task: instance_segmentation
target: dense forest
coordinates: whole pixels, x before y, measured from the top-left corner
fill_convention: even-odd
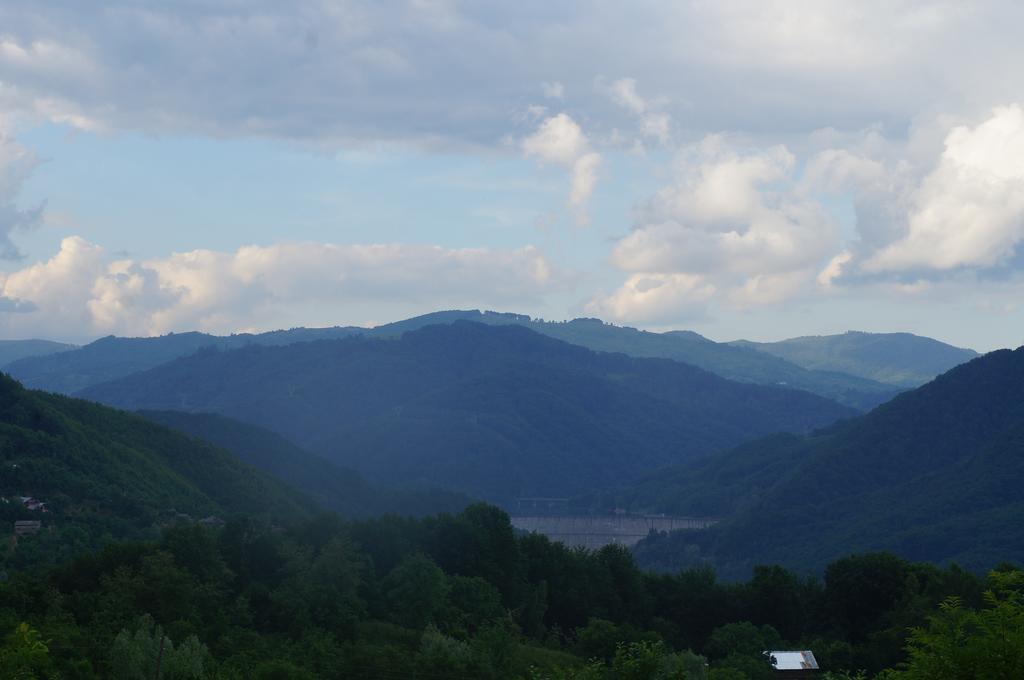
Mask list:
[[[679,362],[596,352],[549,338],[519,326],[492,327],[467,321],[406,332],[397,341],[354,338],[222,351],[209,350],[81,392],[84,397],[122,408],[213,412],[268,428],[334,463],[360,471],[373,482],[394,484],[427,483],[502,504],[517,496],[566,496],[635,479],[644,471],[714,453],[760,435],[778,431],[804,432],[854,414],[854,410],[808,392],[735,382]]]
[[[157,543],[116,543],[50,571],[19,572],[0,585],[0,676],[26,678],[329,678],[528,678],[532,680],[766,680],[774,676],[763,650],[811,649],[830,678],[925,679],[1020,678],[1024,668],[1024,573],[1006,565],[981,578],[958,568],[908,563],[884,552],[850,556],[829,564],[822,579],[802,578],[780,567],[759,567],[747,583],[722,583],[706,568],[659,576],[638,570],[628,552],[613,545],[593,553],[565,548],[537,535],[517,536],[503,511],[476,504],[459,513],[416,520],[391,517],[346,522],[332,515],[317,516],[285,528],[241,517],[216,530],[189,523],[168,528]]]

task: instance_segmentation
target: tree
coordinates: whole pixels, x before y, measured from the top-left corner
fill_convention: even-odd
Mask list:
[[[31,680],[55,677],[49,655],[49,648],[39,632],[26,623],[21,623],[9,634],[0,650],[0,677],[16,680]]]
[[[905,591],[909,565],[890,553],[869,553],[850,556],[831,563],[825,571],[826,598],[835,617],[851,642],[863,642],[885,614],[892,610]]]
[[[958,597],[947,598],[940,606],[938,613],[930,617],[926,626],[913,629],[908,642],[909,659],[904,670],[889,672],[885,677],[889,680],[1013,680],[1024,676],[1024,572],[991,572],[992,589],[985,593],[986,608],[979,610],[965,608]]]
[[[420,553],[414,553],[401,561],[385,578],[382,587],[390,618],[401,625],[420,630],[436,619],[446,605],[449,589],[448,581],[443,571],[428,557]]]
[[[757,623],[769,624],[776,628],[784,638],[794,640],[801,638],[808,617],[804,607],[808,599],[805,585],[800,582],[793,573],[779,566],[755,566],[753,577],[745,589],[749,604],[751,620]]]
[[[485,624],[502,616],[504,611],[501,605],[501,596],[497,589],[482,577],[453,576],[449,578],[449,610],[445,615],[446,629],[457,629],[467,633],[472,633]]]
[[[195,636],[190,636],[178,647],[163,634],[163,629],[147,614],[137,620],[134,630],[124,629],[115,638],[110,652],[112,666],[117,680],[147,680],[158,677],[164,680],[188,680],[204,678],[208,650]]]
[[[780,648],[782,640],[776,630],[769,625],[756,626],[749,622],[744,621],[724,625],[714,630],[710,636],[704,650],[710,658],[723,658],[734,655],[742,655],[762,659],[763,652]]]

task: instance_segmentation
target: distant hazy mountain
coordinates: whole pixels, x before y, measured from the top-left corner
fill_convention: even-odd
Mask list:
[[[1024,366],[1024,349],[996,351],[955,368],[925,386],[903,394],[869,414],[804,437],[779,435],[750,443],[706,461],[658,473],[614,499],[634,508],[727,517],[727,521],[705,535],[650,542],[640,549],[651,563],[670,563],[683,555],[706,557],[728,571],[744,570],[754,563],[779,563],[803,569],[813,569],[836,557],[856,551],[889,549],[911,559],[938,562],[952,560],[972,568],[986,569],[1003,560],[1024,562]]]
[[[357,472],[348,468],[341,468],[321,457],[300,448],[274,432],[216,414],[173,411],[140,411],[139,415],[220,447],[234,454],[246,464],[275,476],[308,496],[322,507],[350,517],[390,514],[419,516],[444,512],[459,512],[471,502],[469,498],[459,494],[438,490],[394,489],[371,485]]]
[[[800,337],[772,343],[759,343],[741,340],[731,344],[758,350],[784,359],[807,369],[825,371],[840,372],[906,388],[919,386],[952,368],[978,356],[976,351],[952,346],[933,339],[906,333],[868,333],[852,331],[839,335]]]
[[[277,345],[328,338],[344,337],[363,330],[356,328],[336,327],[321,329],[296,329],[258,334],[240,334],[228,336],[217,336],[196,332],[188,332],[148,338],[123,338],[112,336],[102,338],[80,348],[60,353],[21,359],[5,366],[4,370],[28,387],[66,394],[72,394],[87,387],[149,369],[206,347],[227,349],[243,347],[254,344]]]
[[[595,352],[545,337],[522,327],[459,322],[411,331],[392,341],[358,337],[274,347],[252,346],[232,351],[206,351],[83,391],[82,396],[126,408],[215,412],[269,428],[333,462],[360,470],[374,480],[392,483],[426,482],[499,502],[520,495],[567,495],[633,478],[646,469],[706,455],[770,431],[808,431],[854,412],[834,402],[803,391],[733,382],[683,363]]]
[[[10,521],[34,519],[42,521],[45,533],[19,547],[13,560],[63,560],[82,550],[97,547],[103,540],[157,537],[161,525],[183,512],[196,519],[211,515],[245,514],[282,524],[311,514],[315,506],[305,497],[271,477],[246,466],[230,453],[136,416],[77,399],[27,390],[6,376],[0,375],[0,495],[0,516],[10,532]],[[45,503],[47,512],[27,510],[20,502],[20,496],[29,496]]]
[[[0,367],[5,366],[10,363],[27,357],[37,357],[76,349],[78,346],[45,340],[32,339],[28,340],[0,340]]]
[[[380,338],[396,338],[404,332],[428,326],[466,320],[495,325],[523,325],[539,333],[598,351],[619,352],[638,357],[671,359],[688,363],[736,381],[768,385],[781,385],[809,391],[865,411],[890,398],[900,390],[894,386],[842,373],[808,370],[786,360],[749,348],[714,342],[688,331],[653,333],[607,324],[595,319],[579,319],[569,322],[546,322],[515,314],[454,310],[434,313],[370,329],[343,327],[320,329],[296,329],[261,334],[220,337],[199,333],[182,333],[153,338],[103,338],[80,349],[57,356],[25,359],[8,366],[7,370],[27,386],[70,394],[94,385],[154,367],[209,346],[227,349],[253,345],[278,345],[358,334]]]

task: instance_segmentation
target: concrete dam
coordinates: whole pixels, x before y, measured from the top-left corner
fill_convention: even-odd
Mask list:
[[[597,549],[610,544],[616,544],[631,547],[647,536],[650,531],[666,532],[685,529],[692,530],[706,529],[720,520],[713,518],[626,515],[593,516],[551,515],[524,515],[511,516],[512,525],[517,529],[543,534],[553,541],[561,542],[567,546]]]

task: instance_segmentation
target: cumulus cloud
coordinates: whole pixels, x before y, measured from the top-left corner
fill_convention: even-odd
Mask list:
[[[63,337],[70,332],[89,333],[92,329],[91,315],[87,306],[93,284],[106,273],[102,249],[75,236],[63,239],[59,252],[45,262],[40,262],[9,274],[0,275],[0,295],[5,298],[24,301],[37,307],[33,313],[21,314],[15,318],[8,315],[0,316],[0,325],[9,336],[42,334]]]
[[[544,119],[534,132],[521,140],[520,145],[525,156],[535,158],[543,164],[556,164],[569,168],[571,172],[571,185],[568,202],[578,225],[589,224],[587,205],[597,182],[601,165],[601,155],[591,150],[590,142],[578,123],[564,112]]]
[[[609,296],[596,298],[590,305],[624,321],[657,322],[693,314],[693,301],[739,309],[826,294],[855,286],[870,294],[918,295],[942,279],[975,288],[985,275],[1011,276],[1021,258],[1020,245],[1024,232],[1024,106],[1000,106],[975,124],[957,125],[936,136],[937,121],[924,121],[924,138],[941,140],[941,152],[930,154],[915,131],[903,146],[880,142],[873,130],[846,139],[846,146],[812,150],[802,161],[784,146],[737,150],[727,137],[713,135],[679,153],[677,178],[643,203],[632,231],[615,243],[611,262],[628,276],[623,286]],[[826,209],[827,201],[848,201],[855,219],[845,239],[833,209]],[[631,86],[622,89],[623,104],[642,111]],[[668,294],[674,287],[651,283],[673,281],[679,294]],[[959,276],[964,269],[976,273],[974,277]]]
[[[336,314],[334,322],[347,321],[350,308],[364,304],[384,309],[397,304],[433,308],[477,306],[505,307],[533,303],[567,283],[536,248],[529,246],[517,250],[457,249],[404,244],[338,245],[315,243],[284,243],[266,246],[247,246],[232,252],[197,250],[149,260],[110,259],[102,248],[79,237],[64,238],[59,252],[50,259],[0,277],[0,311],[19,311],[18,315],[0,314],[0,330],[8,335],[42,334],[63,337],[97,334],[149,335],[188,329],[228,332],[241,328],[286,326],[294,313]]]
[[[1015,256],[1019,242],[1024,238],[1024,106],[1012,105],[995,109],[989,118],[975,127],[959,126],[948,133],[942,155],[936,168],[927,175],[910,198],[910,208],[903,236],[869,256],[863,263],[863,269],[869,272],[886,272],[916,270],[949,270],[961,267],[993,268]]]
[[[716,294],[715,286],[707,282],[704,276],[684,273],[643,273],[631,275],[612,295],[596,297],[585,305],[588,313],[616,320],[640,320],[650,323],[670,323],[704,316],[706,303]]]
[[[816,275],[840,245],[838,226],[818,202],[801,190],[794,154],[781,146],[738,153],[721,138],[713,136],[680,154],[678,178],[643,205],[638,223],[614,248],[612,262],[630,275],[625,284],[609,297],[592,302],[592,307],[606,309],[618,320],[638,322],[671,319],[673,315],[686,316],[693,298],[703,303],[715,296],[738,307],[782,301],[812,284]]]
[[[521,147],[525,154],[536,158],[543,162],[570,166],[589,149],[589,141],[579,125],[567,114],[563,112],[543,120],[533,133],[522,140]]]

